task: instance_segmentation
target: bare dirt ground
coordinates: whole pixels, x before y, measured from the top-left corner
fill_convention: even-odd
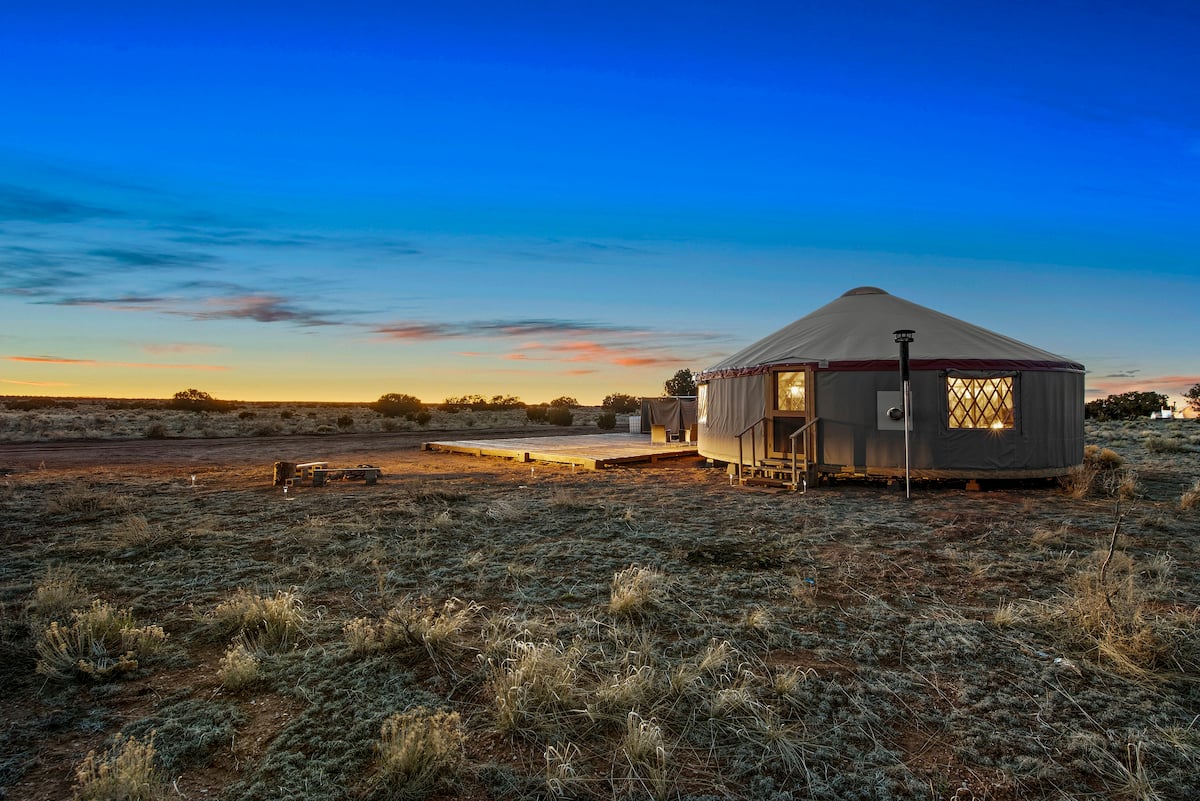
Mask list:
[[[587,429],[514,427],[480,430],[475,428],[364,434],[300,435],[249,438],[237,437],[202,439],[64,440],[45,442],[0,442],[0,472],[48,468],[80,468],[125,465],[150,465],[217,469],[224,467],[271,464],[275,461],[301,462],[314,460],[363,462],[386,461],[398,452],[419,449],[424,442],[448,439],[491,439],[507,437],[554,436],[566,433],[588,433]]]
[[[1091,425],[1089,441],[1116,454],[1073,485],[995,485],[973,493],[954,485],[918,484],[912,501],[882,483],[846,483],[801,494],[731,487],[724,472],[692,459],[594,472],[419,451],[420,442],[457,436],[451,430],[275,437],[0,443],[0,798],[43,801],[87,792],[75,773],[89,752],[117,748],[119,735],[155,743],[153,798],[675,799],[1191,799],[1200,796],[1200,504],[1186,501],[1200,478],[1200,434],[1194,426]],[[455,712],[456,757],[426,785],[383,768],[382,726],[393,716],[422,710]],[[285,494],[270,481],[273,462],[313,460],[382,466],[382,483],[342,482]],[[130,612],[117,640],[83,636],[96,604]],[[253,681],[233,684],[224,664],[239,644],[257,661]],[[166,637],[155,649],[138,645],[157,625]]]

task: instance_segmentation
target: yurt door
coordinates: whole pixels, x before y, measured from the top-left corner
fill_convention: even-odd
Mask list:
[[[804,369],[774,371],[771,375],[768,403],[768,441],[772,457],[783,458],[791,455],[793,443],[791,436],[806,424],[810,405],[811,371]],[[805,444],[803,435],[795,440],[798,454],[804,452]]]

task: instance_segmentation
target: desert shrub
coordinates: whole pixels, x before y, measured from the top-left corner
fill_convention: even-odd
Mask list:
[[[241,642],[236,642],[229,647],[219,663],[217,673],[222,686],[231,691],[238,691],[256,682],[259,677],[259,659]]]
[[[570,408],[579,407],[579,402],[574,397],[568,396],[561,396],[554,399],[549,402],[550,407]]]
[[[175,393],[168,405],[172,408],[186,411],[199,412],[219,412],[232,410],[232,406],[229,402],[218,400],[208,393],[192,388]]]
[[[354,425],[354,418],[350,415],[341,415],[336,420],[337,427],[343,429],[352,428]]]
[[[291,410],[282,410],[279,415],[281,419],[286,420],[292,420],[295,416],[295,412]]]
[[[79,801],[155,801],[170,797],[166,783],[155,765],[154,733],[145,741],[118,735],[114,744],[102,754],[97,755],[95,751],[89,751],[83,762],[76,769],[75,798]]]
[[[262,424],[254,427],[252,434],[257,437],[263,437],[274,436],[280,433],[280,429],[275,424]]]
[[[572,425],[574,419],[573,414],[569,408],[561,406],[551,406],[546,412],[545,420],[548,424],[558,426],[568,426]]]
[[[256,416],[256,412],[249,410],[244,410],[239,412],[237,416],[239,419],[244,420],[254,419]]]
[[[615,429],[617,420],[615,412],[609,411],[603,411],[597,416],[596,421],[597,427],[603,430],[610,430]]]
[[[1086,445],[1084,451],[1084,464],[1092,465],[1101,470],[1109,470],[1119,468],[1124,462],[1123,458],[1114,451],[1108,448],[1101,448],[1096,445]]]
[[[337,433],[338,429],[333,426],[327,425],[319,425],[315,430],[315,434],[325,435]]]
[[[547,415],[547,407],[543,406],[531,406],[526,408],[526,416],[529,421],[534,422],[545,422]]]
[[[376,749],[374,787],[383,797],[400,801],[419,801],[456,778],[463,760],[463,733],[458,712],[439,711],[431,712],[422,706],[408,711],[393,715],[384,722]]]
[[[384,417],[402,417],[411,420],[419,413],[424,410],[424,406],[420,400],[414,396],[400,393],[389,393],[382,396],[368,407]]]
[[[640,408],[640,399],[631,395],[620,393],[615,393],[609,395],[604,398],[601,405],[603,409],[609,410],[618,414],[628,414],[637,412]]]
[[[167,435],[166,428],[162,423],[156,422],[150,424],[145,428],[144,435],[146,439],[165,439]]]
[[[32,411],[61,408],[66,409],[72,409],[77,407],[74,402],[58,400],[50,398],[27,398],[25,399],[15,399],[6,401],[5,405],[9,410],[18,411]]]
[[[658,608],[665,598],[666,576],[661,572],[648,568],[631,566],[614,574],[610,587],[610,598],[607,610],[616,617],[638,617],[650,614]]]
[[[213,612],[213,617],[219,630],[226,634],[239,635],[252,647],[270,651],[286,649],[298,641],[307,622],[302,602],[294,593],[279,591],[272,597],[260,596],[243,589],[237,591],[233,598],[218,605]]]
[[[100,600],[94,600],[89,608],[72,612],[72,621],[68,626],[52,620],[36,644],[38,673],[62,680],[83,677],[100,679],[136,669],[140,660],[156,654],[161,648],[167,636],[160,626],[137,627],[129,610],[117,609]]]
[[[432,419],[432,414],[427,410],[423,409],[417,413],[411,418],[418,426],[425,427]]]
[[[1185,490],[1180,499],[1180,508],[1184,510],[1191,509],[1200,505],[1200,480],[1197,480],[1195,484],[1189,489]]]
[[[1189,448],[1181,438],[1175,437],[1170,438],[1154,435],[1147,437],[1144,441],[1144,445],[1149,452],[1159,454],[1175,454],[1188,452]]]

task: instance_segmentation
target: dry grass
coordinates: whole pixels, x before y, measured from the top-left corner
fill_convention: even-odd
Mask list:
[[[47,676],[63,680],[81,677],[101,679],[136,669],[140,661],[159,652],[167,636],[160,626],[137,626],[129,610],[114,608],[104,601],[96,600],[87,609],[73,611],[70,625],[52,621],[42,634],[36,645],[38,657],[37,671]]]
[[[571,712],[581,707],[580,664],[583,654],[579,646],[564,647],[552,642],[532,642],[517,640],[510,643],[508,656],[499,662],[489,660],[488,690],[494,704],[493,714],[497,730],[508,734],[523,735],[558,729],[564,725]]]
[[[301,600],[294,592],[278,591],[272,596],[259,595],[244,589],[239,589],[233,597],[217,605],[212,612],[212,619],[223,634],[239,636],[253,648],[269,651],[280,651],[291,647],[297,643],[308,620]]]
[[[455,712],[441,711],[432,712],[422,707],[391,716],[383,724],[379,741],[376,746],[375,773],[372,786],[381,797],[401,801],[418,801],[430,795],[435,789],[454,780],[463,761],[464,735],[459,714]]]
[[[1189,672],[1200,668],[1187,653],[1186,645],[1199,635],[1198,614],[1160,605],[1160,599],[1171,594],[1172,560],[1160,556],[1141,565],[1125,552],[1116,549],[1120,524],[1120,518],[1111,535],[1108,548],[1095,551],[1086,566],[1068,579],[1067,590],[1057,609],[1085,650],[1099,664],[1123,675],[1142,681],[1162,680],[1164,671]]]
[[[724,473],[683,462],[597,472],[401,450],[369,454],[395,481],[297,490],[287,502],[270,483],[270,461],[301,457],[279,441],[240,461],[198,449],[154,465],[15,470],[4,477],[0,536],[5,546],[0,673],[7,699],[0,790],[14,797],[71,797],[72,769],[113,730],[142,739],[155,728],[158,769],[178,780],[179,796],[334,801],[350,797],[557,799],[874,799],[950,798],[965,785],[985,798],[1200,798],[1198,714],[1200,550],[1180,493],[1200,476],[1200,452],[1153,453],[1137,426],[1088,426],[1100,468],[1080,498],[1026,481],[967,493],[955,484],[916,484],[911,503],[881,485],[854,481],[782,495],[730,487]],[[122,675],[120,642],[108,650],[114,681],[47,681],[33,670],[51,624],[66,632],[96,596],[167,627],[171,645]],[[272,414],[273,425],[316,425],[323,419]],[[75,644],[60,669],[82,679]],[[445,772],[426,782],[419,767],[441,765]],[[429,741],[451,742],[444,764]],[[1123,524],[1112,537],[1117,500]]]
[[[1179,505],[1181,510],[1189,510],[1200,505],[1200,480],[1197,480],[1190,488],[1184,491],[1180,499]]]
[[[652,614],[661,607],[666,597],[666,576],[658,570],[633,565],[615,574],[611,582],[608,612],[617,617],[642,617]]]
[[[154,732],[146,741],[118,736],[114,745],[101,754],[91,750],[76,770],[75,798],[79,801],[158,801],[172,796],[155,763]]]
[[[235,642],[229,648],[219,662],[217,674],[221,684],[225,689],[235,692],[240,691],[256,683],[260,677],[260,661],[256,655],[241,642]]]

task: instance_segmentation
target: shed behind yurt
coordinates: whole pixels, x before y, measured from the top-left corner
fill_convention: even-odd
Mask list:
[[[777,472],[795,456],[810,479],[823,475],[897,476],[905,471],[904,427],[908,420],[911,475],[920,478],[1019,478],[1060,476],[1083,460],[1084,369],[1081,364],[873,288],[857,288],[698,374],[698,447],[701,455],[763,473]],[[911,409],[903,410],[896,331],[910,329]]]

